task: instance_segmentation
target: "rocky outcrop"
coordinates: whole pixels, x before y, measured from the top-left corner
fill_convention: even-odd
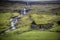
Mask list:
[[[44,30],[52,28],[53,24],[53,23],[41,24],[36,24],[34,20],[31,24],[31,28],[34,29],[43,29]]]

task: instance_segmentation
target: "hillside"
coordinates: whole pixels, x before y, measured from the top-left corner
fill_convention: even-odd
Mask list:
[[[48,4],[50,5],[47,4],[45,5],[31,5],[30,10],[29,12],[28,12],[20,18],[17,20],[19,20],[17,26],[16,24],[16,29],[12,30],[8,32],[6,32],[2,34],[0,34],[0,39],[3,40],[60,40],[60,34],[59,36],[60,32],[60,23],[59,25],[60,19],[59,20],[60,16],[60,7],[59,9],[60,5],[58,4],[59,5],[55,4]],[[3,11],[0,12],[0,33],[5,30],[9,29],[11,26],[10,18],[15,17],[19,15],[20,15],[18,11],[24,8],[25,7],[27,6],[23,4],[23,6],[21,3],[21,5],[18,3],[8,6],[6,6],[6,5],[2,7],[3,6],[0,6],[2,10],[3,9]],[[36,23],[33,29],[31,26],[31,25],[33,21]],[[50,27],[52,28],[49,28],[49,24],[54,24]],[[41,26],[42,24],[42,28],[38,28]],[[4,8],[6,9],[4,10],[3,7]],[[12,11],[13,9],[13,13]],[[17,4],[18,4],[18,5],[17,6]],[[7,8],[5,8],[5,7],[6,7]],[[15,10],[17,11],[14,11]],[[48,28],[45,28],[46,27]]]

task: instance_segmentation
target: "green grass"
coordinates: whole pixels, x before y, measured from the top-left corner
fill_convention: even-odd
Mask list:
[[[18,24],[17,29],[7,33],[5,35],[0,35],[0,38],[1,40],[60,40],[60,38],[59,39],[60,35],[59,35],[60,33],[57,33],[58,32],[40,31],[40,30],[34,30],[29,32],[24,32],[25,31],[32,30],[30,29],[30,25],[32,21],[29,19],[29,14],[23,16],[23,17],[20,19],[19,20],[21,20],[21,21],[19,21],[19,24]],[[54,19],[56,19],[58,16],[55,15],[48,15],[48,14],[36,14],[36,13],[33,13],[31,16],[32,16],[33,20],[35,20],[35,21],[37,24],[41,24],[42,23],[42,24],[48,23],[48,22],[54,21]],[[4,22],[5,20],[8,21],[8,24],[9,24],[9,21],[7,19],[9,19],[11,16],[8,15],[12,15],[8,13],[5,13],[4,15],[3,14],[0,14],[3,15],[1,16],[2,18],[0,18],[1,19],[1,21],[3,21],[3,22],[1,22],[1,25],[2,23],[7,24],[7,22]],[[59,28],[58,25],[54,25],[54,26],[57,26],[57,27],[52,28],[51,30],[54,30],[54,31],[57,30]],[[13,13],[14,16],[17,16],[18,14],[15,13],[15,14]],[[5,27],[5,24],[3,28]],[[17,34],[16,32],[18,32]],[[7,28],[7,26],[6,27]],[[3,17],[2,16],[3,16]],[[3,20],[4,19],[4,20]],[[1,27],[0,27],[1,28]],[[2,30],[2,29],[1,29]]]
[[[45,24],[50,22],[57,18],[57,16],[53,15],[41,14],[32,14],[32,18],[34,19],[37,24]]]
[[[1,40],[60,40],[60,33],[57,32],[49,32],[49,31],[33,30],[34,31],[24,32],[25,31],[32,30],[30,29],[30,24],[31,24],[32,20],[30,20],[29,15],[31,15],[32,16],[32,18],[37,24],[46,24],[46,23],[55,22],[55,21],[60,20],[59,18],[60,18],[60,16],[59,15],[57,16],[57,15],[53,15],[48,13],[48,12],[41,12],[39,13],[37,12],[37,10],[34,11],[34,10],[33,11],[30,11],[31,12],[23,16],[21,19],[19,19],[20,21],[19,21],[19,24],[17,25],[17,29],[9,32],[3,35],[0,35],[0,38]],[[10,26],[7,26],[7,25],[10,25],[9,20],[8,20],[11,17],[12,14],[13,16],[18,16],[19,14],[18,13],[13,13],[11,14],[11,13],[2,13],[0,14],[0,31],[5,30],[5,29],[8,29]],[[50,29],[52,31],[60,30],[60,26],[54,23],[54,25],[52,29]],[[17,31],[18,33],[16,33]],[[31,13],[31,14],[30,13]],[[1,26],[2,25],[2,26]]]
[[[16,16],[20,15],[17,13],[10,13],[6,12],[8,13],[0,13],[0,31],[2,31],[8,29],[9,29],[10,25],[10,19],[12,16],[13,14],[13,17]]]
[[[11,14],[9,13],[0,13],[0,31],[2,31],[9,28],[8,24],[9,25],[10,25],[9,20],[11,16]]]
[[[60,37],[59,33],[60,35],[60,33],[53,32],[43,31],[35,30],[33,31],[27,32],[20,34],[15,34],[10,33],[8,34],[7,32],[7,35],[1,37],[4,37],[0,40],[60,40],[59,36]]]
[[[54,31],[57,32],[55,31],[60,31],[60,25],[59,25],[55,23],[53,26],[54,27],[49,30]]]

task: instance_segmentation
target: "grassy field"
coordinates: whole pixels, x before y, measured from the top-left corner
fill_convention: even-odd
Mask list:
[[[58,6],[51,4],[53,5],[37,5],[39,6],[35,5],[32,5],[31,7],[31,11],[30,11],[25,15],[23,17],[19,19],[19,22],[17,26],[17,29],[11,31],[6,33],[3,34],[5,35],[0,35],[0,40],[60,40],[60,32],[56,32],[57,30],[60,31],[60,25],[57,24],[57,21],[60,21],[59,17],[60,19],[60,17],[59,13],[60,15],[60,9],[57,9],[53,11],[58,13],[58,15],[54,14],[53,15],[50,11],[53,9],[59,7],[59,5],[56,5]],[[5,12],[7,13],[0,13],[0,32],[9,28],[10,28],[10,23],[9,19],[12,17],[20,15],[17,13],[19,12],[7,12],[9,13]],[[31,26],[30,26],[32,22],[31,18],[32,19],[37,23],[35,24],[41,24],[54,23],[53,27],[50,29],[45,31],[39,30],[35,30],[31,29]],[[16,7],[17,10],[25,7],[24,6],[24,5],[17,4],[19,5],[15,4],[14,6],[14,4],[5,8],[9,9],[13,9],[13,11]],[[1,5],[1,8],[4,8],[6,6],[2,7]],[[30,15],[31,17],[32,18],[29,17]],[[26,6],[26,5],[25,4],[25,6]],[[57,7],[55,7],[55,6],[56,6]]]
[[[32,20],[29,19],[29,16],[30,14],[27,14],[23,16],[21,19],[19,19],[20,21],[19,21],[19,24],[17,25],[17,29],[10,32],[6,33],[4,35],[0,35],[0,38],[1,40],[60,40],[59,36],[60,37],[60,35],[59,35],[60,33],[57,32],[51,32],[47,30],[47,31],[41,31],[41,30],[31,30],[30,25],[31,24]],[[32,19],[35,20],[35,21],[37,24],[45,24],[49,22],[54,22],[56,18],[60,17],[56,15],[51,15],[51,14],[37,14],[37,13],[33,13],[31,16],[32,16]],[[4,23],[3,25],[5,26],[5,23],[7,25],[7,22],[8,22],[8,24],[11,24],[9,23],[9,20],[6,19],[9,19],[11,16],[8,15],[12,15],[10,13],[1,14],[4,17],[0,18],[1,20],[0,21],[2,21],[3,20],[3,22],[1,22],[1,24]],[[53,27],[52,29],[50,29],[52,31],[60,30],[60,26],[57,25],[56,23]],[[17,16],[18,14],[17,13],[13,13],[13,16]],[[1,27],[5,28],[2,26],[0,27],[1,30],[4,30],[4,29],[1,29]],[[7,28],[7,26],[6,27],[5,29]],[[29,31],[30,29],[31,31]],[[47,16],[49,16],[47,17]],[[6,22],[6,21],[8,21]],[[16,14],[17,14],[17,15]],[[8,17],[7,16],[8,16]],[[4,20],[3,20],[4,19]],[[6,20],[6,21],[5,21]],[[4,22],[5,21],[5,22]],[[9,26],[8,26],[9,27]]]
[[[0,37],[1,39],[2,40],[60,40],[60,34],[59,36],[60,33],[52,32],[45,31],[33,30],[34,31],[27,32],[20,34],[16,34],[8,33],[5,35]],[[2,37],[3,37],[3,38],[2,39]]]

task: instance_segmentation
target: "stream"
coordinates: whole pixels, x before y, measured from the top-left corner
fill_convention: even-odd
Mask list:
[[[27,13],[29,9],[24,8],[24,9],[20,11],[18,16],[12,17],[10,19],[10,28],[1,32],[0,34],[2,34],[6,32],[9,32],[16,29],[17,25],[19,21],[17,21]]]
[[[25,8],[19,12],[20,15],[13,17],[10,19],[11,25],[10,24],[11,29],[6,30],[5,32],[9,32],[11,30],[17,29],[16,28],[19,21],[17,20],[22,17],[27,13],[27,9]]]

